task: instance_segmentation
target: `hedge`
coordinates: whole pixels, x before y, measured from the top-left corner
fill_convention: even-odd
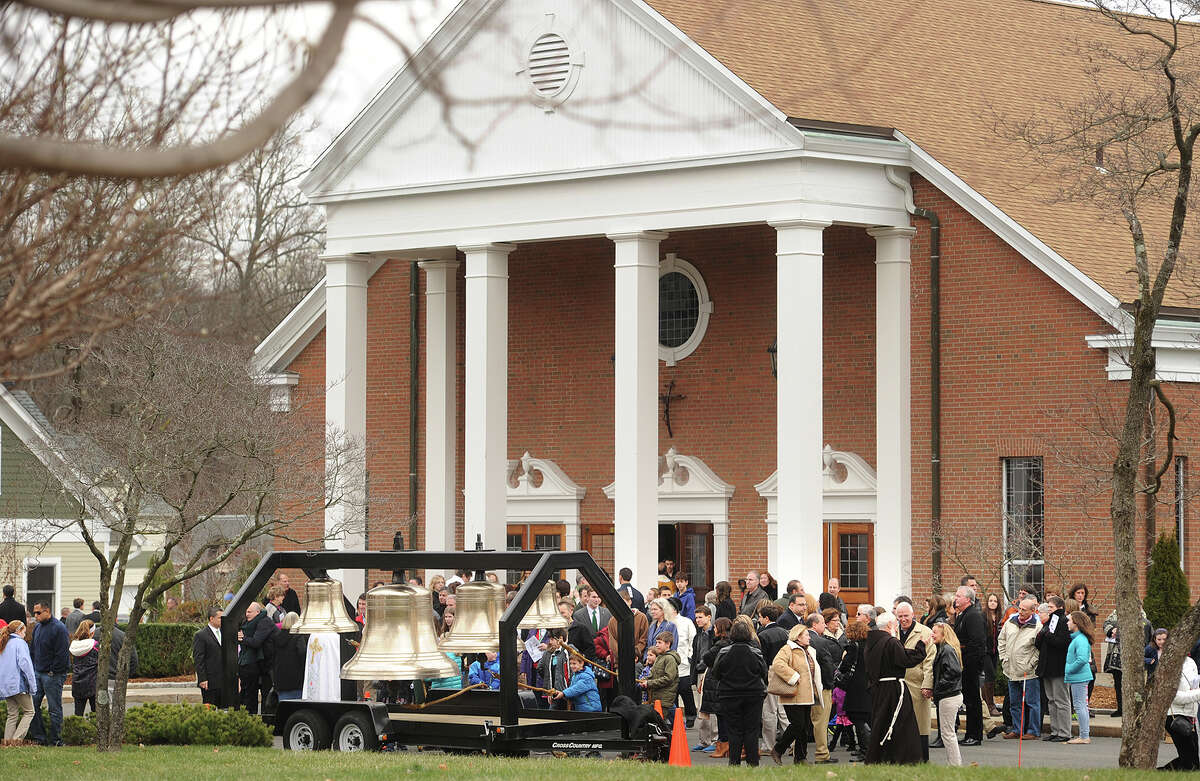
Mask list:
[[[191,704],[174,704],[168,705],[149,703],[126,711],[124,742],[129,744],[220,745],[268,747],[273,744],[273,732],[259,717],[239,708],[235,710],[219,710],[207,705]],[[97,731],[94,712],[84,717],[69,716],[64,719],[62,734],[63,742],[68,745],[90,745],[96,742]]]
[[[138,662],[137,677],[153,678],[186,675],[194,672],[194,664],[192,654],[192,638],[202,625],[196,624],[161,623],[147,623],[140,626],[134,640],[139,658]]]

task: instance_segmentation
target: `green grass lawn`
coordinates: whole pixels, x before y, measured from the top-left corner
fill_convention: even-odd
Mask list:
[[[950,768],[927,765],[907,768],[842,766],[829,770],[823,767],[763,766],[757,769],[719,766],[679,768],[625,761],[535,758],[531,759],[497,759],[411,752],[344,754],[333,752],[302,754],[267,748],[232,748],[153,746],[144,748],[128,747],[118,754],[98,754],[93,748],[7,748],[0,751],[8,778],[109,779],[128,781],[167,779],[171,781],[233,779],[404,779],[433,778],[460,781],[467,779],[493,779],[519,781],[579,781],[602,778],[613,781],[669,781],[689,779],[727,779],[763,775],[833,781],[948,781],[955,778],[970,781],[1002,781],[1006,779],[1044,777],[1075,781],[1151,779],[1158,774],[1115,770],[1023,770],[989,767]]]

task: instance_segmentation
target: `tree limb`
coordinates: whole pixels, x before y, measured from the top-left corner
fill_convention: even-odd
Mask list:
[[[207,143],[154,149],[118,149],[84,142],[24,137],[0,133],[0,169],[24,169],[53,173],[136,179],[146,179],[185,175],[220,167],[239,159],[265,144],[317,91],[337,60],[358,0],[336,0],[334,13],[300,73],[287,84],[257,116],[232,133]]]

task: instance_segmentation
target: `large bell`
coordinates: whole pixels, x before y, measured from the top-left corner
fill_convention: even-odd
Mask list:
[[[444,651],[459,653],[470,653],[499,652],[499,620],[505,609],[505,590],[503,586],[485,581],[474,581],[460,584],[455,592],[456,602],[455,620],[449,631],[440,639],[439,648]]]
[[[565,628],[569,627],[571,622],[561,616],[557,608],[557,591],[554,581],[546,581],[535,603],[521,620],[518,625],[518,629],[542,629]]]
[[[291,632],[298,634],[309,634],[325,632],[346,633],[359,631],[360,627],[346,612],[344,602],[341,582],[336,580],[308,580],[305,585],[305,603],[299,622],[292,627]]]
[[[342,667],[341,678],[355,680],[413,680],[449,677],[460,674],[460,667],[438,649],[432,616],[430,591],[421,587],[394,584],[379,586],[367,592],[363,636],[359,649],[353,658]]]

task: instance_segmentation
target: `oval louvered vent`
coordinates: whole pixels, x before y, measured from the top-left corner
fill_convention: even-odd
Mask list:
[[[555,33],[546,33],[537,38],[530,50],[528,66],[528,73],[534,89],[541,96],[550,97],[559,93],[568,83],[571,69],[570,52],[566,42],[563,37]]]

